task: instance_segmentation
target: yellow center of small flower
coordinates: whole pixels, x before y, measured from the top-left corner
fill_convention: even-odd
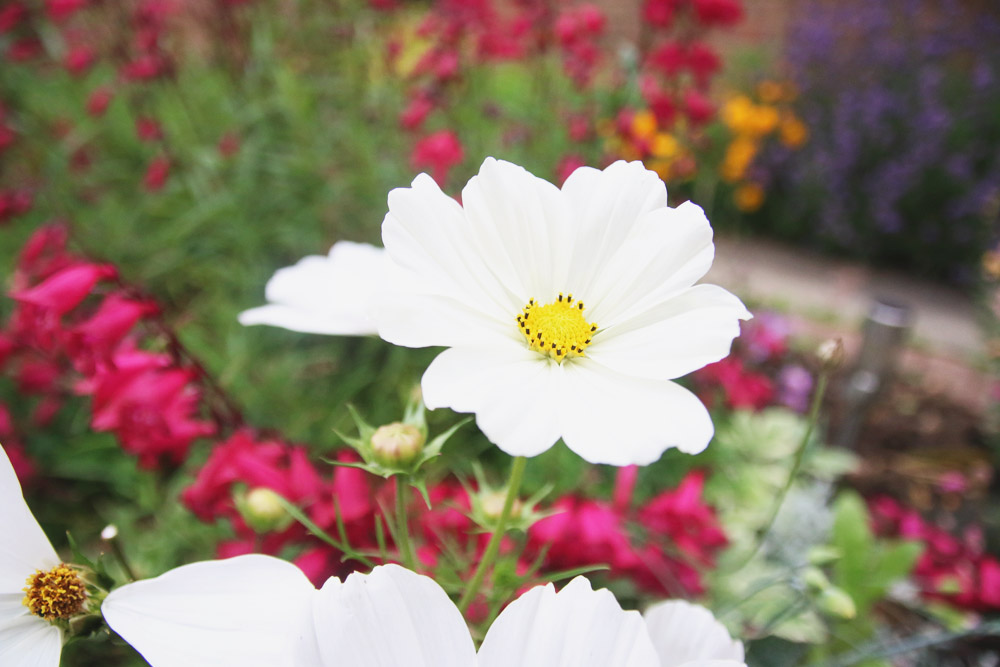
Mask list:
[[[517,317],[517,322],[531,349],[546,355],[560,362],[570,357],[583,356],[585,348],[592,342],[592,337],[597,330],[597,325],[586,321],[583,316],[584,304],[574,300],[572,295],[565,296],[560,293],[557,300],[545,305],[540,305],[532,298]]]
[[[80,613],[87,599],[87,592],[84,584],[75,570],[64,564],[47,571],[38,570],[27,579],[27,586],[23,589],[26,594],[22,602],[33,614],[49,621],[60,619],[68,619]]]

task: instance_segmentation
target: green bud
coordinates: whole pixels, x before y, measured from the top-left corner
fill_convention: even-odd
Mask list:
[[[809,589],[816,592],[823,591],[830,587],[830,582],[825,574],[819,569],[815,567],[808,567],[803,570],[802,575],[802,580]]]
[[[411,462],[420,454],[425,441],[425,437],[421,429],[414,425],[396,422],[378,427],[371,438],[371,445],[375,460],[383,465],[390,466],[405,465]]]
[[[816,351],[816,354],[823,366],[829,370],[835,370],[843,363],[845,356],[845,352],[842,339],[838,338],[826,340],[819,345]]]
[[[817,607],[825,614],[832,617],[846,620],[853,619],[857,613],[857,609],[854,601],[852,597],[842,589],[834,586],[830,586],[821,592],[816,601]]]
[[[809,549],[807,556],[809,563],[816,566],[824,566],[839,560],[842,556],[841,551],[834,547],[826,545],[819,545]]]
[[[236,505],[246,523],[257,533],[264,533],[282,530],[290,524],[293,518],[286,511],[281,502],[281,496],[271,489],[258,487],[236,497]]]

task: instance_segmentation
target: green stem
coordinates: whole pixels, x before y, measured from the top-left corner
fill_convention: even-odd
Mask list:
[[[408,486],[403,475],[395,475],[396,490],[396,510],[397,532],[396,537],[401,558],[408,568],[414,571],[418,568],[409,534],[407,510],[407,502],[409,498]]]
[[[108,540],[113,553],[127,577],[129,582],[134,582],[138,580],[126,557],[117,534]]]
[[[786,480],[775,501],[767,521],[757,532],[757,540],[755,546],[735,569],[741,569],[758,553],[763,545],[764,540],[771,530],[786,496],[793,485],[801,469],[809,442],[815,429],[827,383],[827,371],[825,367],[820,371],[812,398],[807,420],[807,427],[795,453],[793,463]]]
[[[515,457],[513,461],[504,504],[494,532],[492,534],[490,540],[473,576],[466,588],[458,604],[459,611],[464,614],[482,584],[486,574],[498,554],[501,541],[505,533],[507,523],[519,489],[526,464],[526,457]]]

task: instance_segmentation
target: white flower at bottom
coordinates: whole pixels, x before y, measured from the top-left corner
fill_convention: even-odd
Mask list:
[[[318,592],[289,564],[267,556],[241,556],[233,559],[186,565],[153,580],[128,585],[111,593],[102,607],[109,625],[141,653],[153,667],[186,667],[192,664],[275,667],[494,667],[671,667],[675,664],[659,658],[642,617],[635,611],[623,611],[610,591],[593,591],[588,581],[579,576],[557,593],[551,584],[531,589],[509,605],[494,622],[477,653],[463,617],[443,589],[433,580],[395,565],[378,566],[369,574],[350,574],[343,583],[332,577]],[[679,646],[682,654],[693,659],[724,654],[709,651],[693,652],[693,637],[683,637]],[[719,663],[719,667],[734,667],[741,662]],[[706,642],[718,638],[705,635]],[[674,621],[685,622],[683,614]]]
[[[0,665],[7,667],[58,667],[64,638],[60,623],[84,610],[87,599],[85,586],[76,571],[63,564],[25,503],[17,477],[4,450],[0,447],[0,547]]]
[[[649,634],[660,657],[660,667],[744,667],[744,649],[742,643],[732,639],[724,626],[716,620],[710,611],[698,605],[681,600],[671,600],[658,603],[646,610],[644,617]]]
[[[312,255],[305,257],[293,266],[279,269],[267,283],[265,293],[268,304],[242,312],[238,319],[244,326],[264,324],[306,333],[337,335],[373,335],[378,332],[368,313],[374,291],[380,287],[385,274],[386,262],[384,250],[368,244],[340,241],[334,244],[327,256]]]
[[[478,427],[509,455],[537,456],[560,439],[589,462],[619,465],[652,463],[670,446],[692,454],[702,450],[714,434],[708,411],[695,396],[672,380],[728,355],[731,343],[749,314],[737,297],[714,285],[693,285],[710,267],[714,254],[711,228],[701,209],[689,203],[670,209],[662,180],[639,163],[616,163],[602,171],[584,167],[574,172],[560,189],[517,166],[489,158],[463,190],[461,206],[423,173],[409,187],[391,191],[382,236],[392,267],[374,315],[382,338],[407,347],[446,346],[424,374],[422,385],[426,405],[475,413]]]

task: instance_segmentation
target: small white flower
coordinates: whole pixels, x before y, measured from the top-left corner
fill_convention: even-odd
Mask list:
[[[378,566],[368,575],[353,573],[343,583],[333,577],[317,592],[288,564],[266,556],[247,556],[184,566],[158,578],[126,586],[111,593],[102,608],[110,626],[139,651],[152,667],[186,667],[192,664],[256,666],[343,667],[672,667],[675,663],[660,659],[640,614],[623,610],[607,590],[592,591],[588,580],[579,576],[557,594],[551,584],[530,590],[505,608],[489,630],[477,654],[463,616],[442,588],[431,579],[395,565]],[[697,660],[735,655],[729,635],[722,631],[728,650],[695,646],[698,636],[717,643],[722,638],[704,630],[703,618],[692,621],[679,612],[673,618],[685,625],[676,632],[669,623],[657,622],[654,629],[675,637],[690,630],[697,634],[680,638],[679,650],[691,666],[737,667],[743,661],[711,663]],[[272,597],[285,587],[284,598]]]
[[[423,173],[407,188],[392,190],[381,234],[393,267],[375,314],[380,336],[392,343],[409,347],[446,346],[424,374],[422,385],[426,406],[475,413],[479,429],[509,455],[539,455],[562,437],[568,447],[590,462],[620,465],[651,463],[672,445],[688,453],[701,452],[714,434],[708,411],[692,393],[671,381],[727,355],[741,320],[751,317],[740,300],[714,285],[693,285],[709,268],[714,256],[711,228],[701,209],[690,203],[668,208],[664,183],[639,163],[616,163],[602,171],[584,167],[574,172],[560,189],[517,166],[490,158],[463,190],[461,206]]]
[[[76,571],[63,564],[25,503],[17,477],[4,450],[0,447],[0,549],[0,665],[7,667],[58,667],[64,638],[60,622],[76,615],[84,609],[87,599],[85,586]]]
[[[340,241],[334,244],[327,256],[306,256],[293,266],[279,269],[265,286],[265,293],[268,304],[242,312],[238,319],[244,326],[264,324],[306,333],[341,335],[373,335],[378,332],[368,313],[374,291],[380,286],[384,276],[386,263],[384,250],[368,244]]]

